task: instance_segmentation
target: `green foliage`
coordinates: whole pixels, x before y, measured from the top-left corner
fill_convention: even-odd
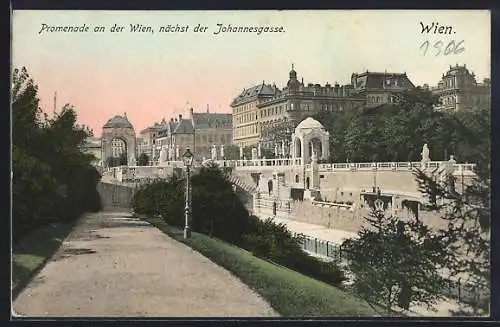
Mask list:
[[[333,264],[324,263],[306,254],[301,248],[299,238],[293,236],[284,224],[276,224],[271,220],[262,221],[254,216],[249,217],[249,213],[234,191],[231,184],[227,181],[222,172],[216,165],[206,167],[201,167],[197,173],[192,177],[192,214],[191,227],[193,231],[215,237],[247,249],[257,255],[333,285],[339,285],[344,278],[341,270]],[[152,217],[160,215],[165,222],[172,226],[184,228],[185,180],[174,176],[166,181],[156,181],[142,187],[135,193],[133,201],[133,208],[136,213]]]
[[[254,255],[267,259],[302,273],[311,277],[336,286],[340,285],[345,278],[341,270],[333,263],[324,262],[309,255],[303,251],[300,245],[301,239],[293,235],[287,228],[285,224],[277,224],[270,218],[263,221],[254,216],[250,216],[249,232],[243,236],[242,246],[246,249],[254,253]]]
[[[487,155],[491,151],[482,151],[489,147],[490,131],[490,108],[477,108],[476,110],[451,113],[434,111],[433,106],[438,99],[427,90],[416,88],[401,95],[396,104],[386,104],[372,108],[361,108],[357,110],[338,112],[328,112],[324,111],[316,114],[314,118],[321,122],[330,133],[330,145],[331,161],[335,162],[408,161],[420,161],[422,145],[428,142],[430,149],[430,157],[434,160],[449,160],[449,155],[454,154],[456,159],[462,162],[476,162],[484,157],[484,162],[489,162]]]
[[[12,183],[13,205],[13,236],[15,241],[31,230],[51,222],[72,221],[84,212],[100,210],[100,200],[95,186],[100,178],[100,174],[91,164],[96,158],[82,151],[86,137],[90,135],[89,129],[84,126],[80,127],[76,123],[76,112],[68,103],[51,119],[38,108],[37,87],[25,68],[15,69],[13,73],[13,85],[11,93],[13,146],[12,151],[12,159],[13,179]]]
[[[236,245],[241,239],[242,234],[246,231],[249,214],[243,203],[237,196],[230,183],[223,175],[221,170],[217,166],[213,165],[208,167],[201,167],[199,171],[192,179],[193,227],[196,231],[225,240]]]
[[[192,187],[192,215],[191,228],[195,231],[219,238],[234,244],[238,243],[247,227],[248,217],[248,212],[241,201],[233,191],[231,184],[226,180],[219,169],[215,166],[201,168],[191,179]],[[173,176],[167,181],[156,181],[139,189],[136,193],[133,200],[133,207],[135,212],[151,216],[160,214],[169,224],[179,227],[184,227],[185,180]]]
[[[444,228],[440,229],[438,232],[443,241],[442,255],[446,259],[443,265],[449,272],[450,276],[461,277],[462,283],[470,285],[477,290],[490,290],[491,268],[490,258],[491,254],[490,229],[491,225],[491,174],[489,170],[478,169],[474,179],[469,185],[465,185],[463,192],[458,193],[450,184],[450,179],[442,181],[421,171],[415,172],[421,191],[427,195],[431,204],[429,208],[438,213],[446,223]],[[482,299],[488,302],[489,299]]]
[[[386,217],[383,212],[373,211],[370,216],[365,218],[370,224],[369,228],[362,228],[358,233],[358,237],[344,241],[342,246],[345,256],[349,262],[349,268],[354,276],[354,289],[365,298],[374,302],[383,303],[389,313],[397,302],[407,307],[412,303],[432,305],[441,298],[442,290],[446,282],[445,278],[440,274],[439,268],[445,266],[446,250],[443,250],[444,241],[440,234],[432,231],[420,221],[402,221],[395,217]]]

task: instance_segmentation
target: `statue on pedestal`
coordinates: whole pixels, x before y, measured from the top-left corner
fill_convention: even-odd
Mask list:
[[[312,152],[311,159],[311,163],[312,163],[316,164],[318,161],[317,155],[315,150],[314,147]]]
[[[428,143],[424,144],[421,155],[422,156],[421,163],[421,167],[425,169],[426,167],[427,169],[427,163],[429,163],[431,161],[429,153],[430,152],[427,144]]]
[[[256,148],[252,148],[252,160],[254,160],[258,159],[258,150]]]
[[[275,143],[274,152],[276,158],[277,158],[279,154],[278,153],[278,145],[279,144]]]
[[[427,143],[425,144],[424,144],[421,155],[422,155],[422,157],[421,161],[424,162],[429,162],[431,161],[430,157],[430,153],[429,148]]]
[[[175,151],[176,151],[175,153],[176,157],[175,160],[179,160],[180,158],[180,152],[179,145],[177,145]]]
[[[162,164],[167,161],[167,150],[165,146],[162,146],[160,151],[159,164]]]
[[[217,161],[217,152],[216,147],[217,146],[213,145],[211,151],[211,159],[215,161],[216,159]]]
[[[261,145],[259,142],[258,146],[257,153],[258,158],[261,158]]]
[[[222,161],[224,158],[224,145],[221,145],[220,154]]]
[[[241,146],[239,147],[240,155],[240,159],[244,159],[243,147]]]
[[[282,157],[285,158],[285,141],[283,140],[281,145],[282,149]]]

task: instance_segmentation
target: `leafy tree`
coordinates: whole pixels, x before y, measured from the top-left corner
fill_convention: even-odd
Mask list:
[[[343,243],[342,248],[349,263],[349,268],[354,275],[354,289],[365,298],[374,302],[384,304],[389,315],[395,304],[399,304],[408,309],[411,303],[425,304],[431,306],[440,298],[446,281],[438,269],[443,266],[442,248],[443,242],[439,235],[433,232],[420,221],[402,221],[395,217],[386,217],[383,212],[373,211],[370,216],[365,218],[369,223],[370,228],[362,228],[358,233],[357,238],[347,240]]]
[[[421,171],[416,172],[421,191],[428,195],[430,209],[439,214],[446,223],[445,227],[437,231],[443,240],[442,256],[446,259],[443,266],[447,268],[450,277],[461,277],[462,283],[472,285],[476,291],[489,291],[491,275],[490,271],[491,267],[490,257],[491,253],[490,232],[491,220],[491,179],[489,170],[477,169],[476,175],[470,183],[465,184],[463,191],[457,192],[454,186],[456,177],[451,176],[441,181],[436,175],[427,174]],[[476,309],[488,310],[489,297],[481,299],[476,303],[472,303]]]
[[[201,167],[199,171],[192,179],[193,229],[200,232],[223,239],[232,243],[238,243],[241,239],[242,234],[246,231],[249,214],[242,201],[238,198],[231,185],[223,175],[221,170],[215,165],[207,167]]]
[[[85,139],[91,134],[91,129],[76,124],[76,112],[68,103],[51,119],[39,109],[38,89],[25,68],[13,70],[13,83],[11,93],[13,148],[12,152],[13,233],[14,241],[29,231],[51,222],[75,220],[82,212],[99,210],[100,202],[96,187],[101,175],[92,165],[95,157],[83,151]]]
[[[145,153],[141,153],[138,159],[138,165],[141,166],[148,166],[149,164],[149,158],[147,154]]]
[[[264,143],[269,143],[273,148],[275,143],[281,146],[282,141],[290,141],[291,134],[292,134],[296,126],[295,122],[288,120],[283,120],[267,125],[263,126],[261,130],[261,136]]]
[[[420,154],[423,144],[428,143],[431,151],[430,155],[433,160],[448,160],[451,154],[463,161],[474,161],[479,153],[477,145],[485,147],[484,140],[489,139],[489,131],[481,126],[487,126],[490,115],[490,108],[480,108],[476,110],[452,113],[434,111],[434,106],[438,100],[432,93],[427,90],[418,88],[401,94],[395,104],[386,104],[371,108],[364,108],[341,112],[330,112],[326,111],[317,113],[314,118],[321,122],[330,133],[330,146],[331,160],[335,162],[408,161],[420,161]],[[481,130],[483,134],[477,135],[473,132]],[[488,152],[481,151],[484,155]]]

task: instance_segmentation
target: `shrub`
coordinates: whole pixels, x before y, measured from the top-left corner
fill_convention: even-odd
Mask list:
[[[333,285],[340,285],[345,278],[343,272],[333,263],[324,262],[305,253],[302,249],[300,243],[300,235],[295,236],[288,230],[284,224],[277,224],[270,218],[263,221],[254,216],[250,216],[249,223],[249,234],[244,236],[242,246],[253,253],[258,257],[262,257],[314,278]]]

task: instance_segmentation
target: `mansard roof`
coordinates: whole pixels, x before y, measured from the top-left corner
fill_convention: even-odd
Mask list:
[[[407,73],[399,73],[377,72],[368,72],[358,74],[353,74],[354,80],[353,82],[356,83],[353,88],[360,89],[358,88],[371,89],[396,88],[405,88],[410,89],[415,87],[406,74]]]
[[[275,86],[267,85],[264,83],[261,84],[248,89],[244,89],[233,101],[230,105],[233,107],[238,105],[255,99],[261,96],[274,96],[279,90]]]

